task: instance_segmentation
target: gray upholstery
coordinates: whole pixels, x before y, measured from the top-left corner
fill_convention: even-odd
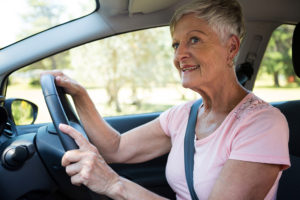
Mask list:
[[[300,100],[296,101],[290,101],[274,104],[274,106],[280,109],[282,113],[286,116],[289,126],[290,133],[289,144],[289,149],[291,161],[291,167],[283,172],[282,177],[281,177],[277,194],[277,200],[299,200],[300,198],[300,117],[297,115],[300,114]],[[296,27],[294,32],[293,39],[292,53],[293,57],[293,62],[294,70],[298,77],[300,76],[300,52],[299,54],[300,46],[300,22]]]
[[[292,58],[294,69],[295,72],[298,77],[300,77],[300,58],[299,54],[300,50],[300,23],[298,23],[295,28],[294,33],[292,44]]]

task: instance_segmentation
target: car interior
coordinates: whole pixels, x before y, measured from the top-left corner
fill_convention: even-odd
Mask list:
[[[86,43],[129,32],[156,27],[168,26],[171,17],[176,9],[191,0],[109,0],[96,0],[96,8],[94,12],[74,20],[64,23],[43,31],[0,49],[0,100],[1,104],[0,111],[0,150],[1,154],[0,177],[0,199],[10,200],[19,199],[99,199],[100,195],[96,195],[85,187],[78,187],[71,184],[69,179],[60,163],[62,156],[69,145],[73,146],[75,142],[61,137],[56,125],[64,120],[82,133],[85,134],[80,122],[65,94],[56,87],[52,78],[41,81],[42,90],[53,122],[39,124],[17,125],[14,122],[11,109],[13,102],[5,99],[8,83],[8,79],[11,73],[37,61]],[[292,47],[292,59],[295,74],[300,78],[300,59],[299,55],[300,43],[300,1],[292,0],[239,0],[243,9],[247,34],[242,42],[240,51],[236,61],[236,74],[241,84],[250,91],[253,89],[260,65],[272,33],[277,27],[283,24],[295,25]],[[279,184],[277,199],[300,199],[300,193],[297,186],[300,180],[300,125],[297,115],[300,111],[300,100],[271,102],[272,105],[280,109],[287,119],[290,131],[289,147],[291,162],[291,167],[284,171]],[[158,158],[143,163],[131,164],[125,164],[115,163],[110,165],[117,173],[126,178],[133,181],[150,190],[169,199],[175,199],[175,195],[165,179],[165,167],[168,156],[167,154]],[[113,127],[121,133],[146,123],[158,117],[160,112],[121,116],[105,117],[106,121]],[[55,94],[55,98],[45,98]],[[102,200],[108,197],[101,196]]]
[[[289,126],[290,133],[289,144],[289,150],[290,154],[291,166],[288,170],[284,171],[282,176],[280,180],[280,184],[277,193],[277,199],[283,199],[287,198],[290,199],[295,199],[299,197],[299,194],[296,189],[297,181],[300,177],[299,171],[297,171],[300,165],[300,161],[299,157],[300,155],[299,140],[299,126],[297,122],[297,118],[296,114],[300,107],[300,100],[291,101],[275,104],[273,105],[280,109],[287,119]],[[299,57],[297,57],[298,51],[300,45],[299,41],[300,35],[300,26],[298,23],[294,31],[293,38],[292,49],[293,53],[292,59],[295,73],[299,76]]]

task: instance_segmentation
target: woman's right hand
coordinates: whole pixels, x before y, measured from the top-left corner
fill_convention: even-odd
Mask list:
[[[66,75],[62,72],[58,70],[54,70],[52,71],[46,71],[41,73],[41,76],[45,74],[51,74],[55,77],[55,81],[56,85],[61,87],[64,88],[65,92],[69,94],[74,98],[83,94],[85,91],[84,87],[82,86],[76,81],[72,79]]]

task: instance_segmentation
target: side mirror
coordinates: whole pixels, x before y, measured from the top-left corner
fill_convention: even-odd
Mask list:
[[[26,125],[33,124],[37,118],[38,108],[35,104],[29,101],[22,99],[13,98],[9,99],[6,99],[4,105],[7,111],[10,118],[14,121],[15,125]]]

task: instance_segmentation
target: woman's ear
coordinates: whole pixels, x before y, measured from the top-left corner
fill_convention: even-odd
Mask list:
[[[240,46],[240,42],[239,38],[235,35],[231,35],[229,39],[228,40],[227,44],[228,54],[227,61],[228,63],[232,63],[233,60],[238,53]]]

